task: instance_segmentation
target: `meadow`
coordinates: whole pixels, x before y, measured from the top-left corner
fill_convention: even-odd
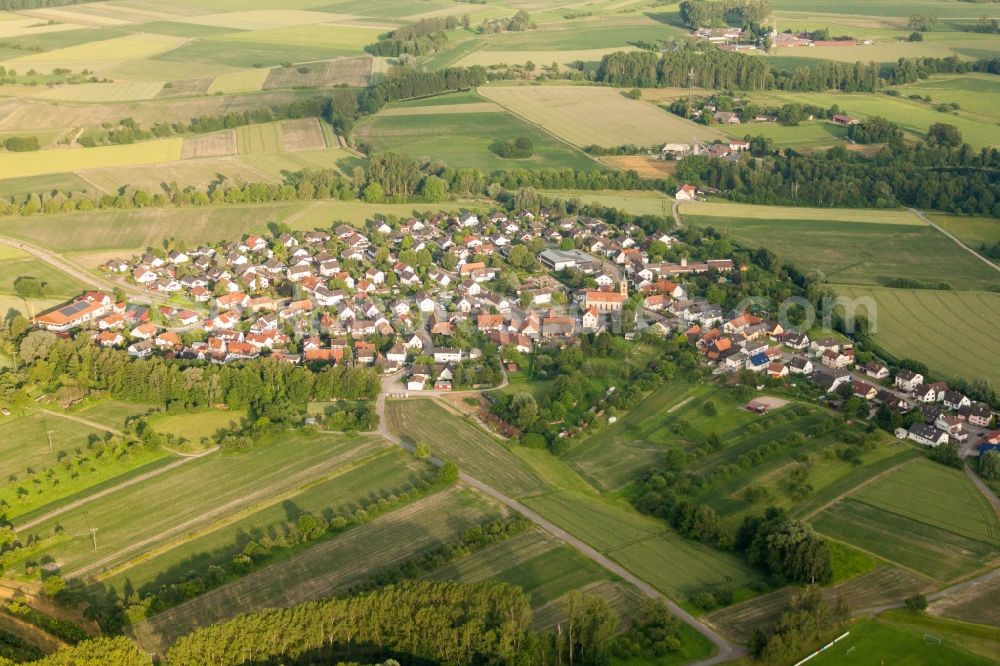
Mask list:
[[[966,216],[931,213],[927,215],[931,220],[956,237],[973,250],[980,251],[984,245],[990,247],[1000,242],[1000,222],[992,218]]]
[[[853,299],[869,299],[874,303],[876,316],[869,310],[869,321],[876,323],[873,340],[887,352],[899,358],[916,358],[926,363],[933,371],[946,377],[957,376],[972,380],[983,377],[996,385],[1000,384],[1000,354],[993,345],[984,345],[978,334],[985,330],[995,330],[1000,324],[1000,294],[980,291],[947,291],[924,289],[916,290],[867,287],[838,287],[837,292]]]
[[[978,261],[970,261],[965,250],[948,238],[906,211],[828,211],[823,209],[715,204],[682,204],[681,213],[690,223],[726,232],[736,242],[748,247],[766,247],[804,270],[818,270],[831,282],[843,284],[884,285],[897,278],[913,279],[933,285],[943,281],[955,289],[990,289],[997,284],[997,273]]]
[[[961,471],[949,469],[929,461],[920,460],[900,467],[849,495],[821,513],[813,521],[814,527],[822,533],[944,582],[968,575],[1000,557],[1000,521],[987,502]]]
[[[180,439],[196,442],[214,435],[221,430],[227,430],[240,424],[246,416],[246,412],[242,410],[220,410],[194,413],[159,414],[148,419],[149,426],[158,432],[172,435]]]
[[[728,138],[723,132],[682,119],[649,103],[627,98],[615,89],[599,87],[559,86],[494,86],[480,86],[479,93],[529,122],[574,145],[582,147],[593,145],[611,147],[629,143],[644,146],[649,146],[672,142],[689,143],[693,140],[709,141]]]
[[[24,277],[36,278],[42,282],[44,287],[43,295],[47,298],[66,299],[78,295],[85,289],[86,285],[58,270],[47,263],[9,247],[5,247],[3,251],[3,257],[0,263],[0,293],[11,295],[16,295],[15,284],[18,279]]]
[[[387,116],[377,115],[359,124],[355,131],[355,139],[370,144],[374,152],[389,150],[405,153],[413,157],[426,156],[433,160],[442,160],[449,166],[455,168],[465,167],[485,170],[526,168],[530,169],[553,168],[569,168],[585,170],[601,169],[602,165],[575,148],[565,144],[539,129],[506,112],[453,112],[462,107],[449,107],[449,113],[433,115],[422,114],[399,116],[392,112]],[[528,158],[500,158],[491,148],[495,143],[527,136],[532,141],[535,155]]]
[[[535,493],[545,489],[541,480],[526,467],[506,446],[502,440],[460,417],[456,417],[432,400],[424,399],[387,401],[386,408],[387,427],[405,441],[428,444],[433,455],[442,459],[455,461],[461,469],[504,492],[517,497]]]
[[[293,605],[307,600],[327,597],[344,591],[379,571],[392,567],[438,545],[459,539],[467,528],[505,516],[506,510],[470,490],[449,489],[387,514],[335,537],[311,546],[286,559],[265,567],[129,628],[129,634],[147,650],[160,652],[177,637],[197,627],[257,608]]]
[[[90,421],[101,424],[107,427],[120,430],[124,428],[127,420],[131,417],[145,415],[155,408],[147,404],[126,402],[112,399],[108,399],[88,404],[73,414],[82,417]]]

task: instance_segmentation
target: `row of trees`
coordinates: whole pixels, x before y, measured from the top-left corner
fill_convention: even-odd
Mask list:
[[[648,51],[616,52],[603,56],[596,80],[620,87],[695,86],[718,89],[758,90],[772,88],[801,91],[820,91],[834,89],[850,92],[872,92],[884,86],[910,83],[934,73],[960,73],[975,72],[1000,73],[1000,58],[963,61],[955,57],[939,58],[901,58],[894,64],[887,67],[879,63],[848,63],[820,61],[812,65],[804,65],[791,70],[770,66],[764,59],[743,53],[701,48],[689,43],[682,47],[662,54]]]
[[[829,207],[882,208],[904,206],[1000,217],[1000,151],[991,147],[977,150],[962,142],[961,133],[952,125],[936,124],[929,128],[925,142],[912,146],[894,139],[874,157],[867,157],[838,146],[824,152],[801,154],[791,151],[763,160],[732,162],[701,156],[686,157],[678,166],[678,178],[715,187],[734,200],[757,203]]]
[[[391,57],[398,57],[402,55],[420,56],[436,52],[447,40],[446,31],[455,29],[463,25],[463,21],[454,16],[439,18],[430,18],[422,19],[412,24],[403,25],[395,30],[381,35],[378,41],[365,47],[366,51],[376,56]],[[468,27],[469,18],[465,16],[464,23]]]
[[[704,27],[719,27],[727,24],[743,26],[753,23],[761,24],[771,15],[771,7],[770,0],[685,0],[680,3],[679,9],[681,20],[689,27],[693,29]]]

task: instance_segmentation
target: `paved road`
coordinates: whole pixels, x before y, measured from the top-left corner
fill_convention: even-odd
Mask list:
[[[708,666],[731,660],[746,654],[745,649],[731,643],[717,634],[709,627],[680,607],[651,585],[595,549],[516,500],[460,470],[459,478],[463,483],[478,490],[524,516],[558,540],[573,548],[638,589],[649,597],[663,600],[674,615],[683,620],[708,639],[716,648],[716,655],[699,662],[693,666]],[[385,402],[388,394],[403,392],[391,387],[399,375],[383,377],[381,390],[376,402],[376,409],[379,419],[378,434],[403,449],[412,452],[414,448],[389,431],[385,414]],[[431,458],[431,462],[439,466],[445,464],[441,459]],[[431,391],[420,394],[433,394]]]
[[[1000,265],[997,265],[968,246],[955,236],[932,221],[920,211],[916,209],[910,208],[908,210],[929,225],[955,242],[962,248],[993,269],[1000,272]]]

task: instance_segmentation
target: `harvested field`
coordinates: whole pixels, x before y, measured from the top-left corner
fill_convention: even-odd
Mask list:
[[[466,528],[505,515],[506,510],[484,500],[469,490],[449,489],[388,514],[327,541],[311,546],[292,558],[266,567],[131,627],[129,633],[147,650],[161,652],[179,636],[197,627],[228,618],[238,613],[266,607],[291,606],[305,601],[334,595],[363,580],[368,576],[402,562],[427,549],[459,537]]]
[[[118,102],[139,101],[151,99],[157,96],[163,88],[163,81],[118,81],[109,83],[87,83],[57,86],[29,92],[24,96],[57,101],[86,102]]]
[[[369,55],[353,58],[339,58],[323,62],[312,62],[302,65],[290,67],[277,67],[267,70],[268,75],[262,86],[263,89],[325,87],[345,84],[349,86],[365,86],[369,84],[373,69],[374,58]]]
[[[229,29],[255,31],[266,30],[274,28],[310,25],[330,22],[339,19],[350,19],[351,15],[293,9],[251,9],[253,10],[237,11],[199,15],[178,19],[184,22],[207,26],[212,26]]]
[[[215,79],[209,78],[197,78],[172,81],[166,83],[157,96],[161,98],[168,97],[193,96],[206,94]]]
[[[315,149],[322,149],[327,148],[323,130],[317,117],[297,120],[292,120],[281,123],[282,144],[285,151],[290,152]]]
[[[612,147],[629,143],[646,146],[675,142],[688,143],[694,139],[708,141],[727,138],[721,131],[699,125],[671,114],[651,104],[627,98],[618,90],[600,87],[568,86],[527,87],[521,86],[484,86],[479,89],[481,95],[505,107],[522,118],[575,145],[582,147],[595,144],[604,147]]]
[[[181,158],[183,159],[213,157],[232,155],[237,153],[237,146],[235,129],[223,131],[184,139]]]
[[[85,68],[98,71],[102,71],[112,64],[126,60],[143,58],[165,52],[184,44],[185,39],[161,35],[146,35],[130,35],[32,54],[5,61],[5,66],[18,68],[41,67],[49,68],[64,67],[77,71]]]
[[[662,160],[647,156],[639,155],[635,156],[611,156],[599,158],[604,162],[619,169],[636,171],[640,176],[648,178],[657,178],[672,177],[676,171],[677,162]]]
[[[84,25],[71,23],[58,23],[50,25],[39,25],[39,20],[36,18],[13,18],[9,20],[0,21],[0,38],[6,39],[26,35],[32,35],[49,32],[54,32],[79,29],[85,27]]]
[[[183,141],[179,138],[172,138],[139,143],[86,148],[45,150],[28,153],[0,153],[0,178],[17,177],[66,172],[89,168],[157,163],[179,159]]]
[[[138,165],[81,171],[77,174],[88,182],[91,190],[98,188],[105,192],[115,192],[124,184],[134,185],[155,193],[161,191],[175,180],[180,187],[193,186],[203,189],[209,185],[224,180],[263,181],[268,182],[277,181],[277,177],[246,164],[237,157],[207,157],[195,160],[183,160],[147,165]]]
[[[502,63],[510,65],[525,64],[530,61],[537,63],[549,63],[556,62],[564,65],[577,61],[582,61],[586,63],[598,63],[606,54],[618,51],[636,50],[633,47],[618,47],[614,48],[553,50],[477,50],[461,58],[456,65],[469,67],[476,65],[487,66]]]
[[[478,113],[503,112],[503,108],[492,102],[480,102],[476,103],[429,106],[403,106],[386,109],[380,112],[380,116],[403,116]]]
[[[1000,626],[1000,579],[996,578],[975,584],[957,593],[952,594],[931,604],[928,610],[930,614],[981,624],[988,624],[994,626]]]

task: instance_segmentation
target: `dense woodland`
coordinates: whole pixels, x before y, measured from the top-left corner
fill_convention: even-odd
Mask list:
[[[727,25],[744,26],[752,23],[761,24],[771,15],[771,7],[770,0],[685,0],[679,4],[680,19],[688,26],[693,29],[704,27],[721,27]]]

